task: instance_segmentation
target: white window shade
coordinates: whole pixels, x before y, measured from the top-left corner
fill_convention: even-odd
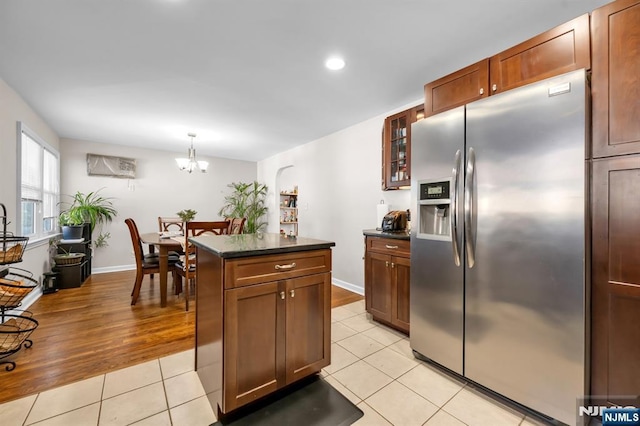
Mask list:
[[[41,193],[42,187],[42,173],[43,175],[42,162],[43,150],[41,146],[25,133],[22,134],[21,171],[22,198],[32,200],[41,201],[42,197]]]

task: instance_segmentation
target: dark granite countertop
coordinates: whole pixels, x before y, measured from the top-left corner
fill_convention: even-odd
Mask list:
[[[286,238],[277,233],[266,233],[262,234],[220,235],[202,235],[188,239],[197,246],[213,253],[223,258],[232,258],[294,252],[329,248],[335,246],[335,242],[321,240],[303,237],[290,238]]]
[[[406,240],[410,240],[410,236],[409,232],[404,231],[398,232],[384,232],[380,230],[374,229],[365,229],[362,233],[366,236],[370,236],[387,238],[396,239]]]

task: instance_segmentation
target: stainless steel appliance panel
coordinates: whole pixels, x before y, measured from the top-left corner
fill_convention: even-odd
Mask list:
[[[453,250],[453,241],[417,238],[420,221],[419,189],[418,182],[427,178],[455,181],[454,172],[456,153],[459,153],[461,175],[464,157],[465,112],[463,106],[455,109],[414,123],[412,127],[412,201],[411,210],[415,224],[411,230],[411,284],[410,321],[411,325],[410,342],[412,349],[461,375],[463,371],[464,296],[463,269],[462,264],[456,265]],[[460,204],[454,213],[449,210],[448,214],[456,214],[455,221],[460,225],[456,241],[460,251],[459,258],[463,257],[461,232],[462,210]],[[457,188],[452,184],[450,197],[461,194],[463,187],[463,178],[459,176]]]
[[[585,366],[586,349],[585,336],[585,195],[586,191],[585,154],[587,100],[585,73],[581,70],[472,103],[467,106],[467,162],[473,149],[476,163],[467,168],[468,212],[467,234],[470,252],[466,258],[466,277],[465,376],[511,399],[569,424],[575,424],[576,398],[584,396],[586,379]],[[425,278],[417,271],[416,278]]]

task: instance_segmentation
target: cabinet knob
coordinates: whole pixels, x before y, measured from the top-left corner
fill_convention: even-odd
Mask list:
[[[296,267],[296,263],[294,261],[293,263],[285,265],[275,265],[275,269],[278,270],[287,270],[292,269]]]
[[[395,266],[395,265],[392,261],[391,266],[393,269]]]
[[[492,89],[494,92],[497,91],[497,84],[493,84],[492,87]]]
[[[386,263],[386,267],[390,266],[389,265],[389,262],[388,261],[384,262]]]
[[[283,291],[281,291],[280,294],[281,299],[284,300],[285,298],[285,292]]]
[[[484,94],[484,88],[480,88],[479,90],[479,94],[482,95]]]
[[[296,290],[292,289],[290,291],[290,297],[293,298],[295,297],[295,291]]]

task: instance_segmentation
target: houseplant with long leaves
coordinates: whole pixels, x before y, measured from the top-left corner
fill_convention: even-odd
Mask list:
[[[248,234],[256,233],[262,230],[267,224],[264,218],[268,210],[265,203],[268,187],[264,184],[255,181],[251,183],[235,182],[228,185],[233,190],[231,194],[225,196],[225,203],[218,213],[221,216],[227,218],[247,218],[244,228],[243,233]]]
[[[90,229],[92,234],[97,227],[100,233],[94,241],[96,247],[105,246],[110,235],[109,233],[102,233],[101,230],[103,225],[112,221],[115,216],[117,216],[117,212],[112,203],[112,198],[101,196],[98,190],[86,194],[79,191],[71,197],[73,199],[68,203],[68,208],[61,212],[59,219],[61,225],[71,224],[76,225],[86,223],[90,223]]]

